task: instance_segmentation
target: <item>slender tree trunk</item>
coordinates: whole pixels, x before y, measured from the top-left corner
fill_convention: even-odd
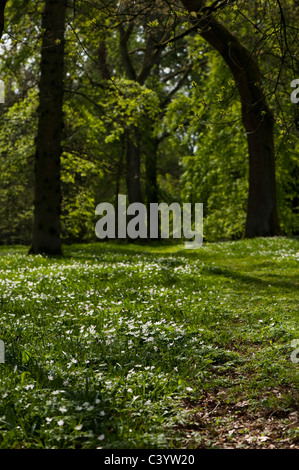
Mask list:
[[[42,23],[44,32],[42,44],[41,63],[41,71],[39,88],[38,129],[36,141],[35,168],[35,205],[34,216],[33,239],[30,253],[61,254],[60,223],[61,194],[60,183],[60,173],[61,139],[63,123],[63,88],[64,66],[64,44],[65,20],[67,0],[46,0]]]
[[[115,213],[116,227],[118,227],[118,220],[119,220],[118,216],[119,210],[118,197],[120,194],[121,183],[123,172],[123,162],[125,157],[126,147],[126,136],[122,133],[121,140],[121,149],[118,162],[117,161],[116,173],[116,177],[115,198]]]
[[[245,233],[246,237],[279,235],[280,231],[277,213],[275,176],[275,160],[273,130],[274,124],[273,114],[268,105],[262,87],[260,73],[257,61],[251,52],[239,41],[237,37],[221,24],[210,14],[205,17],[200,11],[206,3],[201,0],[182,0],[184,7],[190,12],[199,12],[197,20],[200,34],[205,39],[220,53],[233,74],[240,96],[242,107],[242,120],[247,134],[249,157],[249,189],[247,215]]]
[[[128,131],[127,135],[126,156],[127,171],[126,176],[127,187],[129,204],[133,203],[138,202],[142,203],[143,199],[142,194],[140,172],[140,162],[141,158],[140,141],[139,130],[135,127],[133,131]]]
[[[145,189],[146,193],[147,213],[147,224],[149,228],[151,221],[150,210],[151,204],[159,202],[157,175],[157,165],[158,147],[159,143],[158,139],[154,138],[150,135],[146,140],[146,159],[145,163],[146,167],[146,176]],[[159,234],[160,232],[160,226],[159,228]],[[149,237],[149,241],[151,240]]]
[[[146,157],[146,198],[148,209],[150,204],[158,202],[158,194],[157,171],[157,159],[158,145],[159,141],[151,136],[149,136],[146,141],[146,152],[147,150]]]

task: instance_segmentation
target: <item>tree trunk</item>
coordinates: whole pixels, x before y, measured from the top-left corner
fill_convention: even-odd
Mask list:
[[[268,236],[279,235],[280,231],[277,212],[276,203],[275,160],[273,134],[273,119],[271,113],[264,109],[261,111],[265,113],[262,121],[259,113],[256,117],[253,111],[247,112],[245,108],[242,113],[243,123],[247,133],[249,156],[249,190],[245,236],[248,238],[259,236]]]
[[[127,135],[126,154],[127,173],[126,176],[127,188],[129,205],[136,202],[142,203],[143,201],[141,186],[140,171],[141,150],[140,149],[140,138],[138,129],[134,128],[132,132],[128,131]]]
[[[146,176],[145,189],[146,193],[147,213],[147,223],[148,229],[150,226],[151,220],[151,215],[150,208],[152,203],[158,203],[159,201],[158,187],[157,176],[157,165],[158,147],[159,143],[158,139],[149,136],[146,142],[147,153],[146,154]],[[160,227],[158,227],[158,232],[160,236]],[[149,235],[149,229],[148,233]]]
[[[4,12],[7,1],[8,0],[0,0],[0,38],[1,38],[3,33],[4,27]]]
[[[146,181],[145,185],[146,193],[146,198],[148,209],[149,209],[151,203],[158,203],[158,194],[157,171],[157,156],[159,141],[155,138],[150,135],[147,137],[145,143],[146,147]]]
[[[275,160],[273,130],[274,121],[272,112],[269,108],[262,87],[260,73],[257,61],[251,52],[239,41],[237,37],[215,19],[211,14],[203,16],[200,11],[206,3],[201,0],[182,0],[184,7],[190,12],[199,12],[197,19],[192,20],[198,22],[199,31],[202,37],[208,41],[221,55],[233,74],[240,96],[242,107],[242,120],[247,134],[249,158],[249,189],[245,237],[278,235],[280,231],[277,213],[275,173]]]
[[[42,27],[44,32],[42,44],[41,61],[41,71],[39,88],[38,129],[36,141],[35,168],[35,205],[34,216],[33,239],[29,253],[61,254],[60,223],[61,196],[60,181],[60,171],[61,141],[63,121],[63,88],[64,66],[64,36],[65,30],[66,0],[46,0],[42,23]]]

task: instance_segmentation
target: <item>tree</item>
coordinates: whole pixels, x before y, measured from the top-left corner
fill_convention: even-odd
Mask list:
[[[232,70],[212,42],[221,25],[226,25],[239,40],[246,37],[246,48],[257,64],[260,74],[259,86],[275,121],[276,177],[278,211],[283,233],[290,235],[298,231],[298,131],[289,131],[297,108],[290,100],[292,78],[297,78],[295,45],[298,41],[298,30],[293,9],[294,0],[287,0],[283,5],[284,23],[276,1],[271,7],[268,0],[252,3],[239,0],[211,2],[198,13],[186,12],[181,2],[115,0],[91,2],[85,1],[71,3],[75,7],[68,13],[64,57],[64,81],[62,154],[60,163],[61,221],[61,240],[65,243],[94,240],[95,205],[102,200],[114,202],[119,194],[129,193],[126,182],[127,166],[125,161],[128,138],[135,143],[136,159],[142,199],[148,204],[157,200],[191,202],[203,202],[205,206],[205,234],[207,240],[240,237],[244,234],[248,196],[248,147],[241,116],[245,101],[238,89],[245,79],[231,76]],[[41,107],[37,111],[40,76],[40,54],[44,31],[41,27],[44,2],[10,0],[5,9],[6,28],[3,36],[0,74],[6,85],[6,98],[0,114],[0,243],[30,243],[32,238],[35,145],[34,138],[38,133],[37,121],[41,120]],[[237,46],[233,41],[229,46],[232,59],[240,66],[239,73],[246,74],[236,51]],[[208,24],[213,23],[211,42],[203,37],[209,33]],[[57,167],[49,176],[57,187]],[[120,40],[122,27],[127,35],[127,43]],[[48,193],[49,208],[56,201]],[[128,72],[126,60],[130,60],[132,77]],[[257,118],[261,118],[264,110],[257,111]],[[43,135],[50,130],[44,125]],[[193,34],[199,28],[203,34]],[[51,220],[45,210],[45,220]],[[53,218],[58,219],[59,208]],[[40,147],[46,143],[40,138]]]
[[[175,47],[169,46],[175,31],[182,29],[182,22],[178,17],[170,15],[172,11],[169,6],[158,0],[154,2],[133,2],[129,0],[122,3],[115,18],[116,25],[119,36],[119,54],[117,58],[121,63],[122,67],[120,73],[124,73],[127,79],[140,86],[144,86],[154,91],[159,98],[159,106],[154,121],[144,118],[142,123],[140,119],[135,123],[126,127],[125,132],[126,181],[129,203],[142,202],[145,198],[147,205],[158,202],[157,163],[159,142],[163,141],[163,137],[155,135],[157,125],[162,120],[168,105],[176,94],[184,85],[191,72],[191,64],[187,60],[187,44],[182,40],[176,42]],[[145,188],[142,187],[141,176],[142,157],[145,157]],[[103,66],[102,70],[106,71],[108,66]]]
[[[245,237],[266,236],[271,236],[280,234],[276,203],[275,160],[273,131],[274,125],[273,111],[269,108],[262,86],[260,72],[257,60],[252,52],[229,30],[214,17],[210,9],[205,6],[206,2],[202,0],[182,0],[183,5],[192,16],[191,17],[202,37],[218,51],[232,72],[240,96],[242,107],[242,121],[247,134],[249,157],[249,189],[247,215],[245,233]]]
[[[60,223],[60,207],[61,203],[60,176],[61,141],[63,121],[63,96],[65,23],[67,0],[46,0],[42,23],[43,36],[42,41],[41,64],[39,88],[38,127],[36,142],[35,165],[35,191],[33,236],[32,245],[29,252],[33,254],[42,253],[51,254],[61,254]]]

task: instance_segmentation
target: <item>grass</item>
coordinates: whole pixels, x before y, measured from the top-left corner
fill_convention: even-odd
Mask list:
[[[0,337],[5,343],[5,363],[0,364],[0,449],[40,448],[44,449],[107,448],[243,448],[267,447],[274,448],[299,447],[298,413],[299,409],[298,386],[299,364],[290,361],[292,340],[299,338],[298,320],[299,282],[298,270],[299,244],[297,239],[276,238],[205,244],[199,250],[184,250],[182,246],[164,246],[119,245],[111,243],[65,246],[63,258],[56,257],[28,256],[26,247],[0,247]]]

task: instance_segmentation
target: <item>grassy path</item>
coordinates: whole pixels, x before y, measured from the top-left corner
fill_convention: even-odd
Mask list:
[[[5,362],[0,365],[0,448],[281,448],[299,448],[299,364],[290,358],[298,359],[292,341],[299,338],[299,241],[285,238],[276,238],[207,244],[195,251],[176,246],[158,247],[106,244],[81,245],[65,247],[65,258],[28,257],[25,247],[0,247],[0,338],[5,344]]]

